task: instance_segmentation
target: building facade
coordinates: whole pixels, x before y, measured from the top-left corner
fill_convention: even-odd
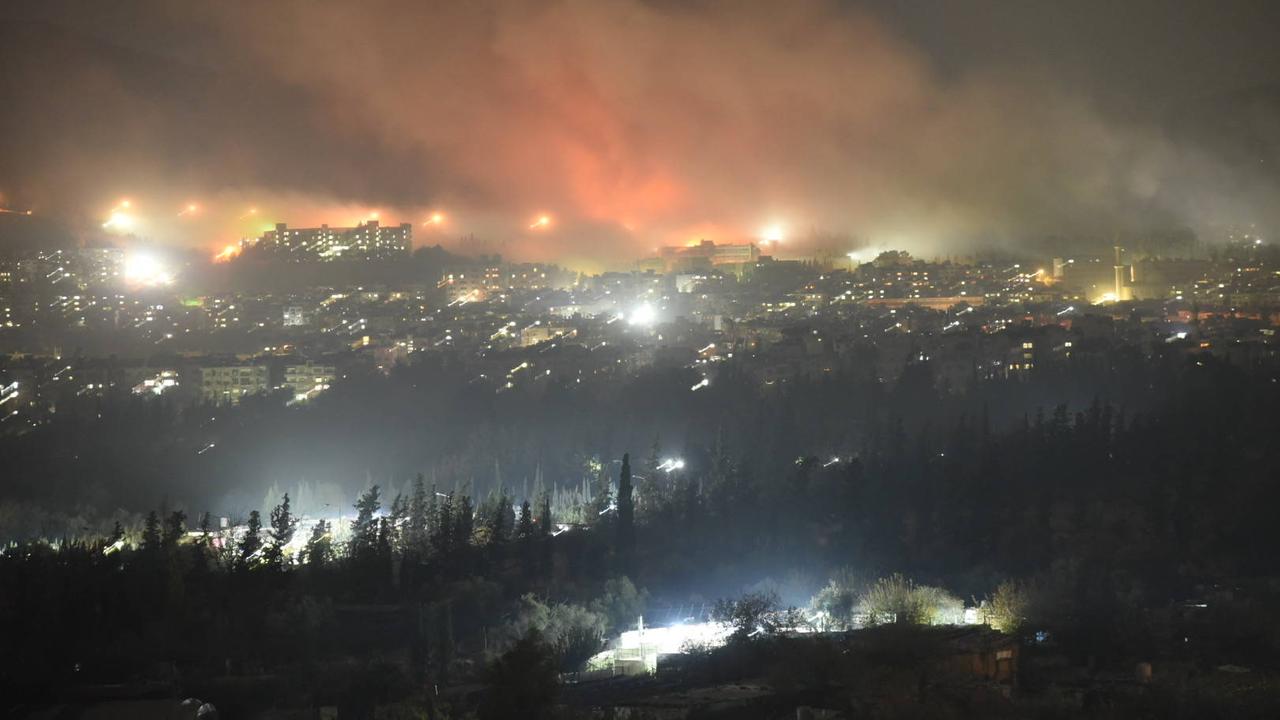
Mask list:
[[[405,223],[395,226],[383,226],[377,221],[370,221],[354,227],[345,228],[322,225],[317,228],[290,228],[284,223],[279,223],[260,237],[241,242],[244,251],[248,255],[302,262],[328,262],[344,260],[396,260],[409,256],[412,240],[412,225]]]
[[[262,366],[252,366],[224,366],[206,367],[201,369],[201,393],[204,400],[217,404],[235,404],[246,396],[270,391],[268,367]]]

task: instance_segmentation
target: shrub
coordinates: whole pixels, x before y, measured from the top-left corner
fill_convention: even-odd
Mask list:
[[[918,625],[951,623],[959,621],[963,613],[963,603],[944,589],[917,584],[899,574],[875,581],[861,596],[858,603],[858,611],[866,615],[867,625],[878,625],[893,622]]]
[[[1007,634],[1015,634],[1026,622],[1030,604],[1030,591],[1024,584],[1014,581],[1008,580],[1001,583],[992,594],[981,603],[980,610],[983,621],[990,625],[995,629]]]

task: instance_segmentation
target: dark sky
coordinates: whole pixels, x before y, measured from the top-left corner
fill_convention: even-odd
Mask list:
[[[122,196],[136,199],[141,233],[154,240],[214,247],[257,230],[266,221],[348,223],[377,211],[382,219],[420,222],[436,210],[448,217],[443,226],[419,226],[420,241],[447,241],[474,231],[490,249],[521,256],[610,263],[631,258],[657,245],[705,236],[730,242],[755,236],[767,225],[782,225],[792,248],[804,250],[814,229],[836,250],[861,241],[957,252],[979,242],[1018,243],[1049,235],[1084,238],[1258,222],[1273,226],[1280,92],[1275,28],[1280,26],[1280,2],[1049,2],[980,0],[920,2],[576,2],[7,3],[0,11],[0,188],[5,206],[63,217],[88,233]],[[200,202],[199,217],[176,217],[186,202]],[[550,227],[529,229],[531,218],[551,215]]]

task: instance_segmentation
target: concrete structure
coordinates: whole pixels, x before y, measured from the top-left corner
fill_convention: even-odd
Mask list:
[[[351,228],[332,228],[325,224],[315,228],[290,228],[284,223],[279,223],[259,238],[241,242],[246,255],[290,260],[297,262],[325,262],[341,260],[393,260],[407,257],[411,248],[412,226],[406,223],[395,226],[382,226],[376,221],[370,221]]]
[[[250,366],[224,366],[206,367],[201,369],[201,393],[204,400],[217,404],[236,404],[245,396],[270,391],[268,367],[252,365]]]
[[[753,243],[720,245],[708,240],[701,240],[698,244],[684,247],[665,247],[660,249],[659,256],[663,272],[705,269],[713,267],[721,267],[732,270],[740,269],[760,261],[760,251]]]
[[[331,383],[337,378],[337,371],[334,366],[318,365],[308,362],[301,365],[289,365],[284,367],[284,381],[283,386],[293,392],[296,399],[305,394],[308,398],[318,392],[328,388]]]
[[[527,347],[561,337],[572,337],[577,334],[575,328],[544,324],[540,322],[520,330],[520,343],[521,347]]]
[[[306,314],[303,308],[299,306],[288,306],[283,309],[282,316],[283,325],[286,327],[294,327],[305,326],[307,322]]]

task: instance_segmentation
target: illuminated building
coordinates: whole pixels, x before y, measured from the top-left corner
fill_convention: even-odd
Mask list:
[[[201,368],[201,387],[203,400],[217,404],[237,404],[243,396],[267,392],[270,388],[268,380],[268,368],[264,366],[216,366]]]
[[[524,348],[561,337],[572,337],[577,334],[574,328],[537,323],[520,330],[520,345]]]
[[[395,226],[382,226],[376,219],[351,228],[334,228],[324,224],[317,228],[289,228],[285,223],[279,223],[256,240],[248,240],[242,243],[247,253],[264,257],[281,258],[297,262],[328,262],[342,260],[391,260],[403,258],[409,254],[412,238],[412,225],[405,223]]]
[[[438,287],[445,290],[449,304],[483,301],[487,296],[489,286],[487,278],[487,274],[477,269],[472,271],[464,272],[447,272],[438,283]]]
[[[288,327],[292,327],[305,326],[308,322],[303,308],[299,306],[289,306],[284,308],[282,314],[283,326]]]
[[[307,399],[324,390],[337,378],[337,372],[335,366],[318,365],[308,362],[301,365],[289,365],[284,367],[284,381],[283,386],[293,393],[295,400],[302,400]]]
[[[710,240],[701,240],[698,244],[685,247],[665,247],[660,249],[659,259],[662,263],[664,272],[704,269],[710,267],[719,267],[728,266],[728,269],[741,269],[760,260],[759,248],[753,243],[720,245]]]
[[[156,375],[144,379],[132,388],[132,394],[137,395],[161,395],[178,387],[178,371],[170,369],[160,371]]]

